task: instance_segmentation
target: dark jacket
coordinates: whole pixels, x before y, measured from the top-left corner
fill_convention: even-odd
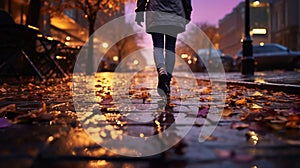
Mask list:
[[[144,20],[144,12],[147,11],[146,16],[146,31],[149,33],[154,32],[158,32],[168,34],[177,34],[185,31],[186,24],[190,21],[192,8],[191,4],[191,0],[137,0],[137,9],[135,10],[137,13],[136,21],[143,22]]]

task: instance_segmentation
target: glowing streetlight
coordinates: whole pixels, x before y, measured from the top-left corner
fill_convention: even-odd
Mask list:
[[[69,36],[67,36],[66,39],[68,41],[72,38]]]
[[[256,7],[260,5],[260,1],[256,0],[258,1],[254,1],[253,3],[253,7],[254,6]]]

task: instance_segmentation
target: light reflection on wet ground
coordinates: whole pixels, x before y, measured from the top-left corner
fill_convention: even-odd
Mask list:
[[[38,167],[42,166],[51,167],[169,167],[219,167],[280,167],[284,166],[297,167],[299,163],[297,159],[300,155],[299,129],[290,129],[274,130],[250,121],[249,126],[239,129],[232,129],[232,123],[240,124],[240,114],[248,109],[241,107],[235,109],[231,117],[222,117],[214,133],[209,137],[202,137],[208,139],[203,143],[199,143],[198,138],[206,119],[198,116],[199,107],[206,106],[217,107],[221,105],[217,102],[211,102],[210,83],[200,81],[198,87],[187,88],[179,84],[188,84],[191,79],[176,77],[172,84],[172,95],[170,103],[163,99],[156,93],[156,73],[125,74],[99,73],[96,77],[86,78],[79,76],[74,76],[74,80],[78,80],[74,96],[81,103],[74,103],[76,113],[70,97],[66,98],[62,95],[69,95],[70,90],[66,89],[59,93],[49,94],[53,91],[48,90],[47,100],[44,96],[31,99],[26,105],[20,97],[17,101],[11,98],[4,101],[17,102],[17,110],[24,112],[37,109],[43,109],[43,100],[47,103],[46,111],[55,118],[43,121],[29,118],[8,128],[0,129],[2,137],[7,137],[0,139],[0,159],[1,167],[13,166]],[[121,140],[126,136],[145,138],[159,134],[169,129],[172,125],[176,128],[170,132],[171,139],[176,142],[180,142],[165,152],[149,157],[137,158],[125,157],[117,154],[140,155],[139,151],[134,150],[133,146],[140,144],[130,144],[112,152],[98,145],[99,142],[109,139],[114,140]],[[274,102],[274,106],[283,109],[287,109],[292,102],[300,99],[282,99]],[[229,88],[238,91],[236,96],[252,95],[255,91],[250,89],[247,93],[243,88]],[[154,145],[144,145],[144,150],[153,150]],[[193,127],[186,136],[182,135],[188,127]],[[63,87],[63,84],[55,89],[58,93]],[[43,93],[41,89],[36,91]],[[193,101],[194,97],[198,101]]]
[[[129,73],[111,74],[104,73],[96,75],[96,79],[88,79],[77,78],[81,80],[76,82],[74,92],[75,102],[81,104],[76,108],[79,120],[86,131],[93,139],[101,145],[107,145],[107,141],[117,146],[109,146],[110,150],[116,151],[120,149],[117,153],[129,156],[148,156],[141,151],[149,151],[150,155],[160,153],[178,143],[193,125],[197,115],[199,103],[197,94],[189,88],[180,87],[175,79],[172,83],[172,94],[171,101],[161,97],[157,94],[156,87],[157,80],[155,73],[145,73],[133,74]],[[140,146],[135,152],[134,147],[125,139],[130,138],[136,139],[133,137],[144,139],[140,142],[135,142]],[[87,93],[81,91],[86,89],[81,86],[88,87],[97,94],[94,97],[92,92]],[[151,138],[158,134],[158,142],[152,143]],[[96,80],[96,83],[89,82],[91,85],[80,84],[90,80]],[[193,83],[190,81],[195,79],[186,79],[181,83]],[[167,135],[167,139],[164,134],[165,130],[171,130]],[[151,145],[141,144],[142,142],[152,144]],[[121,149],[118,143],[123,143]],[[185,105],[181,109],[181,103]],[[162,143],[162,148],[158,143]],[[191,101],[193,98],[198,100]],[[111,141],[117,141],[115,144]],[[168,129],[169,127],[174,130]],[[154,150],[160,150],[157,152]]]

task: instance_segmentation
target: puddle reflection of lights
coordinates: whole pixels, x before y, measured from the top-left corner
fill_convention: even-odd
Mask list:
[[[159,128],[160,126],[160,122],[156,120],[155,119],[155,123]]]
[[[65,59],[63,60],[67,59],[66,56],[61,56],[57,55],[56,58],[57,59]]]
[[[253,145],[256,145],[258,143],[259,139],[258,135],[253,131],[250,131],[247,133],[248,141],[249,142]]]
[[[267,82],[263,79],[255,79],[255,81],[253,82],[260,83],[265,83]]]
[[[51,143],[54,139],[54,137],[53,136],[49,136],[47,140],[48,143]]]
[[[101,167],[109,165],[108,164],[108,162],[104,160],[99,160],[97,161],[90,161],[89,164],[91,167],[97,167],[101,166]]]

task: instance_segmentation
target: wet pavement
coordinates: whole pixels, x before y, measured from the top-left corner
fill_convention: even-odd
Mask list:
[[[247,82],[264,83],[271,84],[290,85],[296,85],[300,86],[300,70],[290,71],[278,70],[275,70],[271,71],[259,71],[255,72],[253,77],[245,77],[239,72],[226,72],[225,75],[227,80],[230,81],[238,81],[242,82],[243,81]],[[209,77],[208,73],[195,73],[195,76],[200,79],[209,79]]]
[[[249,88],[256,88],[272,90],[277,91],[283,91],[289,93],[293,93],[300,94],[300,70],[291,71],[279,70],[275,70],[271,71],[258,71],[254,73],[254,76],[244,76],[239,72],[226,72],[225,75],[223,74],[219,74],[219,76],[225,76],[227,84],[246,86]],[[210,81],[210,75],[207,73],[195,73],[195,77],[198,79]]]
[[[299,95],[255,87],[248,88],[242,85],[237,85],[220,81],[209,81],[205,74],[195,74],[196,78],[187,74],[175,74],[172,83],[172,89],[170,101],[158,96],[156,89],[157,78],[155,72],[141,72],[139,73],[99,73],[94,77],[87,77],[79,75],[73,76],[73,81],[70,79],[56,80],[26,84],[20,86],[0,85],[0,167],[127,167],[183,167],[251,167],[255,168],[264,167],[300,167],[300,146],[300,100]],[[279,76],[270,76],[265,81],[280,81]],[[232,73],[230,79],[240,81],[237,74]],[[157,141],[149,144],[150,138],[157,136]],[[145,141],[136,141],[129,137],[135,137]]]

